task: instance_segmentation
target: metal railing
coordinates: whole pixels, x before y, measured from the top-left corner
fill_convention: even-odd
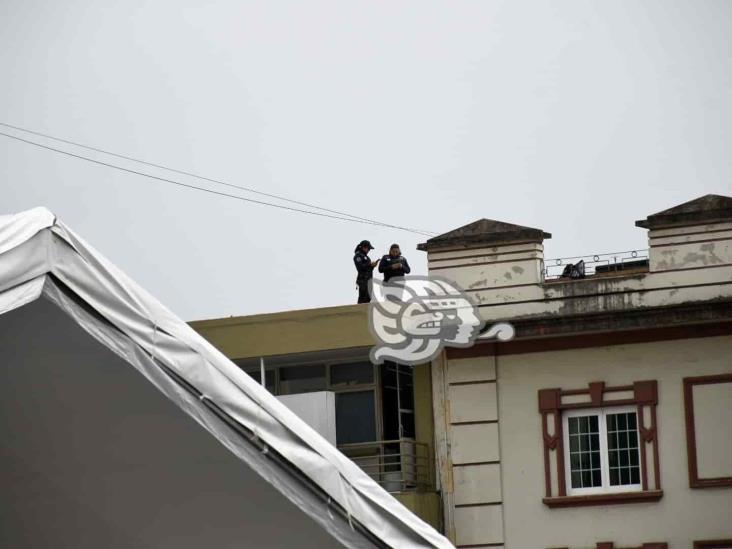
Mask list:
[[[648,263],[648,249],[639,249],[619,252],[549,259],[544,260],[544,274],[545,280],[552,280],[561,279],[566,267],[584,260],[585,276],[623,271],[635,268],[641,268]]]
[[[380,485],[389,492],[420,491],[427,491],[433,489],[434,483],[432,476],[431,458],[428,444],[406,439],[401,439],[339,445],[338,448]]]

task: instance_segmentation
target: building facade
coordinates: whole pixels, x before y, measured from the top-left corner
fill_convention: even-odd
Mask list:
[[[473,296],[485,321],[510,321],[517,334],[510,342],[480,342],[468,349],[449,349],[432,366],[438,476],[446,533],[458,547],[567,548],[612,547],[732,547],[732,334],[732,198],[707,196],[648,217],[636,225],[648,230],[649,250],[606,257],[572,258],[572,265],[544,262],[542,242],[551,235],[536,229],[483,220],[435,238],[419,247],[428,253],[430,272],[455,280]]]
[[[278,395],[324,391],[335,392],[336,445],[415,512],[444,532],[457,547],[560,548],[637,548],[732,547],[732,198],[708,195],[636,222],[648,234],[649,250],[544,261],[543,241],[551,236],[542,230],[484,219],[431,239],[418,247],[427,253],[429,274],[451,279],[471,295],[486,323],[508,321],[517,333],[512,341],[479,340],[471,348],[446,350],[433,363],[408,367],[370,364],[367,353],[373,343],[367,327],[367,306],[359,305],[195,322],[191,325],[259,381],[264,356],[265,384]]]

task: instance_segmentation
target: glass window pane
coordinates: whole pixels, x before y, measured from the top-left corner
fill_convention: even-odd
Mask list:
[[[572,472],[571,475],[571,482],[572,488],[580,488],[582,487],[581,482],[581,474],[578,472]]]
[[[307,366],[293,366],[280,368],[280,394],[296,394],[326,390],[325,365],[309,365]]]
[[[601,477],[601,471],[598,469],[594,469],[592,472],[593,478],[593,482],[592,486],[599,486],[602,484]]]
[[[631,471],[631,483],[634,484],[640,484],[640,480],[639,469],[637,468],[632,468]]]
[[[345,386],[363,384],[372,384],[374,381],[374,366],[369,362],[359,362],[357,363],[352,363],[331,365],[330,370],[330,379],[331,385],[338,386]]]
[[[274,393],[275,389],[275,370],[266,370],[265,373],[266,387],[270,392]],[[258,383],[261,383],[261,374],[260,370],[254,370],[248,371],[244,371]]]
[[[376,436],[374,390],[336,393],[336,436],[338,444],[343,444],[374,441]]]
[[[591,471],[587,470],[583,470],[582,473],[582,486],[585,487],[591,487],[593,486],[592,481],[592,476]]]
[[[414,410],[414,390],[412,384],[405,386],[400,386],[400,405],[402,409],[409,410]]]
[[[393,388],[391,389],[384,388],[382,395],[383,436],[385,440],[395,440],[399,438],[399,412],[397,404],[397,390]]]
[[[575,436],[570,436],[570,452],[578,452],[579,450],[579,438]]]
[[[572,488],[584,488],[597,487],[602,485],[600,465],[599,422],[599,415],[577,416],[568,418],[569,442],[570,455],[569,456],[570,476]]]
[[[383,387],[387,387],[396,388],[396,379],[397,365],[394,363],[386,361],[382,366],[381,373]]]
[[[640,475],[638,437],[636,426],[638,421],[635,412],[607,414],[609,459],[609,480],[611,486],[639,484]]]

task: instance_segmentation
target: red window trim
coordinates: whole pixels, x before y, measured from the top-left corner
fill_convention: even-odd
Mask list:
[[[587,388],[567,390],[555,388],[538,390],[539,412],[541,413],[545,474],[545,496],[542,501],[549,507],[561,507],[656,501],[662,497],[663,493],[661,488],[656,409],[658,402],[657,380],[636,381],[631,385],[609,387],[603,382],[590,382]],[[642,491],[613,494],[601,494],[589,496],[567,496],[566,491],[563,439],[562,410],[604,408],[629,405],[637,405],[638,427],[641,441],[640,448]],[[649,488],[647,444],[652,443],[653,477],[653,489]],[[584,396],[589,396],[588,402],[564,402],[564,397]],[[632,398],[611,399],[612,393],[632,392]],[[650,425],[645,427],[644,410],[647,406],[650,410]],[[558,494],[552,494],[552,478],[557,480]],[[551,461],[551,452],[555,453],[556,468],[552,472]],[[552,435],[548,428],[553,423]]]
[[[696,437],[694,417],[693,389],[694,385],[728,383],[732,382],[732,374],[721,374],[708,376],[688,377],[683,379],[684,395],[684,408],[685,412],[689,484],[691,488],[712,488],[717,487],[732,486],[732,476],[725,477],[705,478],[700,478],[698,472]]]

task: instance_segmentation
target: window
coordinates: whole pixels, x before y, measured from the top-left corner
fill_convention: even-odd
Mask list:
[[[375,402],[373,389],[368,391],[344,392],[336,394],[336,437],[338,445],[345,444],[368,442],[376,440]]]
[[[413,439],[415,435],[413,368],[390,363],[379,368],[367,360],[359,359],[346,362],[339,360],[319,360],[315,358],[310,363],[285,365],[266,364],[266,387],[274,395],[288,395],[321,391],[333,391],[336,395],[336,441],[338,446],[368,443],[384,440]],[[246,373],[259,382],[261,369],[248,363],[240,365]]]
[[[279,368],[279,394],[285,395],[312,392],[326,390],[327,386],[326,382],[325,365],[306,365],[304,366],[297,366],[283,367]]]
[[[387,361],[381,367],[383,404],[383,424],[384,436],[385,440],[410,439],[415,438],[414,395],[413,367]]]
[[[272,393],[276,392],[275,391],[276,383],[275,370],[266,370],[265,375],[266,389]],[[258,370],[245,370],[245,374],[246,373],[256,381],[261,384],[261,370],[257,369]]]
[[[363,384],[374,384],[374,366],[369,362],[354,362],[356,363],[334,364],[330,366],[330,383],[332,388],[337,388]]]
[[[552,508],[563,507],[656,501],[662,497],[657,420],[658,389],[656,380],[645,380],[626,385],[607,387],[604,382],[592,382],[583,388],[562,389],[558,388],[542,389],[538,391],[544,466],[544,504]]]
[[[563,414],[565,441],[565,458],[567,489],[568,495],[577,495],[641,490],[641,478],[637,421],[637,412],[631,408],[612,408],[604,410],[576,410],[568,411]]]

